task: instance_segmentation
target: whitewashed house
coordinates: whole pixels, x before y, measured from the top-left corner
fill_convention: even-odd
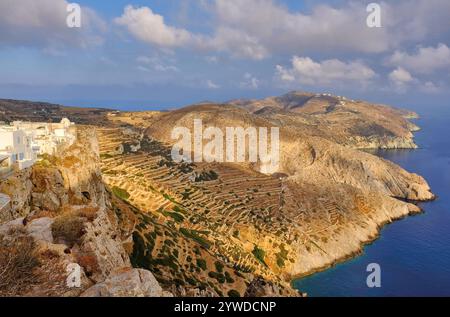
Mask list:
[[[0,154],[3,158],[2,167],[11,167],[16,164],[19,169],[23,169],[33,165],[37,158],[37,151],[32,146],[32,138],[26,134],[23,130],[16,130],[13,128],[2,127],[4,128],[0,128]],[[7,156],[9,158],[4,158]]]
[[[64,118],[60,123],[41,123],[16,121],[9,125],[0,126],[0,173],[10,170],[16,167],[20,169],[28,168],[34,164],[38,158],[38,155],[47,154],[55,155],[60,145],[70,145],[74,143],[76,139],[76,134],[72,123],[68,119]]]

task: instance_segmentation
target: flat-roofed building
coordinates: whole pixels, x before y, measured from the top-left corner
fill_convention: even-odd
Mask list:
[[[16,121],[8,125],[0,126],[0,174],[6,173],[15,168],[22,169],[32,166],[38,158],[38,154],[48,154],[52,155],[56,154],[60,146],[69,146],[75,142],[76,138],[76,134],[74,124],[65,117],[60,123],[28,122]]]

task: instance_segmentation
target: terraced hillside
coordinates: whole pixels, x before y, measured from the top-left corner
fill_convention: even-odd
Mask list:
[[[307,274],[332,264],[360,251],[362,244],[376,238],[380,224],[420,211],[416,206],[387,196],[383,191],[343,183],[329,182],[319,183],[314,179],[283,174],[265,175],[241,165],[219,163],[176,163],[171,160],[169,144],[154,140],[137,130],[134,135],[141,135],[139,143],[133,150],[124,151],[128,147],[129,128],[98,129],[104,180],[115,194],[139,210],[139,219],[133,233],[133,246],[130,250],[132,261],[136,266],[150,269],[163,285],[167,285],[176,295],[202,291],[214,295],[245,294],[257,276],[275,284],[277,292],[287,294],[291,293],[288,282],[294,276]],[[123,150],[112,153],[111,148]]]
[[[133,233],[132,261],[136,266],[150,269],[161,283],[169,287],[176,287],[172,291],[178,294],[193,294],[228,295],[245,294],[255,275],[260,276],[275,283],[275,294],[293,294],[287,283],[278,277],[266,264],[264,252],[255,245],[241,243],[239,239],[241,225],[245,227],[247,223],[255,223],[255,230],[266,230],[269,225],[268,219],[280,202],[280,180],[255,173],[224,167],[189,164],[185,163],[177,164],[171,160],[167,147],[160,143],[146,138],[142,138],[140,149],[130,153],[111,154],[111,148],[117,148],[111,144],[111,129],[98,129],[103,178],[113,193],[139,210],[137,224]],[[250,186],[245,190],[239,189],[239,178],[245,174]],[[115,129],[116,136],[115,140],[125,140],[123,129]],[[248,209],[248,204],[253,205],[253,209]]]

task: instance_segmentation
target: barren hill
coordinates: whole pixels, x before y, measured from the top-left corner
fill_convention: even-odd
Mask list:
[[[337,143],[357,148],[416,148],[412,132],[419,128],[407,119],[418,117],[415,113],[378,104],[373,104],[363,101],[351,100],[341,96],[334,96],[327,94],[316,94],[296,92],[292,92],[280,97],[272,97],[261,100],[239,100],[231,101],[230,104],[246,109],[255,114],[273,121],[281,121],[286,125],[293,125],[296,129],[300,127],[306,130],[312,130],[314,134],[321,135]]]

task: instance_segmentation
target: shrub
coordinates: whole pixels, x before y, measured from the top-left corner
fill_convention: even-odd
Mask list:
[[[10,296],[17,295],[27,287],[38,282],[38,277],[35,273],[35,269],[39,267],[40,263],[38,259],[35,242],[33,238],[25,236],[17,236],[7,241],[1,238],[0,239],[0,295],[5,296]]]
[[[227,283],[231,283],[230,284],[235,282],[234,280],[229,273],[229,272],[226,271],[225,274],[225,278]]]
[[[84,222],[83,218],[77,216],[71,215],[64,215],[55,219],[51,227],[53,236],[55,240],[62,239],[71,246],[79,242],[79,241],[84,234]]]
[[[92,255],[81,255],[77,256],[77,261],[80,266],[85,270],[87,277],[92,276],[92,274],[99,271],[99,266],[96,257]]]
[[[222,273],[223,271],[224,266],[221,262],[217,261],[216,260],[215,265],[217,272]]]
[[[205,260],[201,259],[197,259],[197,266],[203,270],[206,270],[207,269],[207,265]]]
[[[89,221],[91,222],[95,220],[96,216],[97,213],[99,209],[98,207],[93,207],[87,206],[78,210],[76,214],[80,217],[85,218]]]
[[[231,290],[227,293],[229,297],[241,297],[240,293],[236,290],[233,289]]]
[[[224,275],[220,273],[214,272],[210,272],[209,271],[208,276],[215,279],[221,284],[225,283],[226,279]]]
[[[253,250],[252,253],[263,265],[267,266],[264,259],[265,259],[265,252],[264,250],[259,248],[259,247],[255,245]]]
[[[116,186],[115,185],[112,189],[113,194],[119,198],[123,200],[128,200],[130,198],[130,194],[124,189],[120,188]]]

